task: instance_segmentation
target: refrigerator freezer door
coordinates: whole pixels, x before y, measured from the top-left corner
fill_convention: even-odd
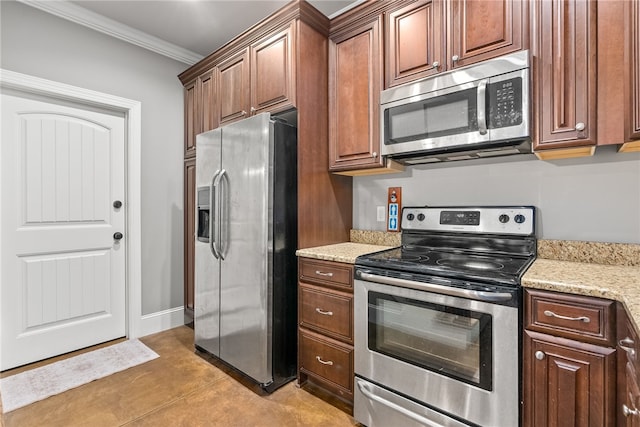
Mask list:
[[[262,384],[269,384],[273,378],[271,364],[271,283],[272,238],[271,234],[272,192],[271,178],[272,172],[270,126],[270,116],[265,113],[222,127],[222,169],[226,172],[222,175],[220,192],[221,210],[220,250],[224,259],[221,263],[220,324],[220,358]]]
[[[194,321],[195,345],[200,347],[214,355],[219,356],[220,352],[219,337],[220,293],[220,261],[215,258],[211,250],[211,244],[214,244],[214,236],[210,234],[209,242],[195,241],[195,317]],[[221,130],[217,129],[196,136],[196,188],[211,186],[221,167]],[[212,227],[217,225],[219,220],[212,194],[210,205],[210,213],[209,220]]]

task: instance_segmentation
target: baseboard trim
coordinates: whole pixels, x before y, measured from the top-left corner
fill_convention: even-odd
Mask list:
[[[140,337],[160,332],[180,326],[185,324],[184,310],[183,306],[170,309],[141,316],[140,327]]]

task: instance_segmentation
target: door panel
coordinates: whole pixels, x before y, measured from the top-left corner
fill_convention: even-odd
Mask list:
[[[125,234],[124,123],[123,115],[54,104],[44,99],[29,99],[11,94],[2,94],[2,169],[2,283],[0,287],[2,303],[2,338],[1,369],[7,369],[120,337],[125,336],[125,240],[113,240],[115,231]],[[116,200],[124,201],[124,207],[114,208],[111,203]]]

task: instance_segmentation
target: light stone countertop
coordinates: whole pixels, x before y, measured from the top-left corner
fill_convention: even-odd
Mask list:
[[[640,245],[636,244],[603,243],[593,242],[548,240],[538,240],[538,257],[522,278],[523,287],[605,298],[622,302],[635,323],[636,327],[640,332]],[[386,249],[400,245],[400,233],[391,233],[379,231],[351,230],[351,242],[297,250],[296,255],[304,257],[354,264],[357,256]]]
[[[607,265],[569,261],[563,261],[538,258],[525,273],[521,281],[524,287],[604,298],[622,302],[635,322],[636,327],[640,327],[640,266]]]
[[[391,246],[374,245],[361,243],[345,242],[347,243],[341,243],[296,250],[296,256],[324,260],[354,264],[356,259],[358,256],[391,248]]]

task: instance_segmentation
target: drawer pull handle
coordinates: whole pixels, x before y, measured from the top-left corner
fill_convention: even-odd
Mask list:
[[[622,411],[624,416],[627,417],[631,415],[632,416],[636,416],[640,415],[640,411],[636,408],[631,409],[625,404],[623,404],[622,407]]]
[[[334,364],[334,362],[329,360],[330,361],[324,361],[320,356],[316,356],[316,360],[322,364],[326,365],[330,365],[330,366]]]
[[[629,354],[632,358],[635,357],[635,350],[632,346],[635,344],[633,340],[631,338],[627,337],[618,342],[619,347]]]
[[[316,308],[315,311],[320,314],[322,315],[333,316],[333,312],[331,311],[325,311],[319,308]]]
[[[316,270],[315,273],[317,275],[328,277],[332,277],[333,275],[333,273],[329,272],[325,273],[318,270]]]
[[[590,318],[586,316],[573,317],[569,317],[561,315],[559,315],[549,310],[545,310],[543,314],[549,317],[553,317],[564,320],[575,321],[581,321],[585,323],[590,323]]]

